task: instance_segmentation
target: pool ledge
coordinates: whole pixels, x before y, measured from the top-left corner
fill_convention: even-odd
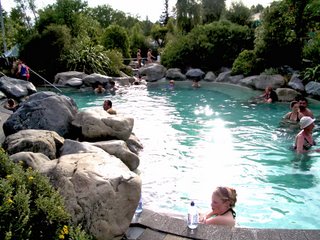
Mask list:
[[[192,231],[188,229],[184,220],[162,215],[144,208],[144,211],[139,215],[135,215],[126,234],[127,239],[134,240],[182,240],[186,239],[207,240],[215,239],[222,240],[320,240],[320,230],[298,230],[276,229],[266,229],[246,228],[228,227],[200,224],[197,229]]]

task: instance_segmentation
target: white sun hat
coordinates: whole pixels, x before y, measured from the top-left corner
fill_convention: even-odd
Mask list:
[[[305,116],[301,118],[299,124],[300,124],[300,128],[303,129],[307,127],[315,121],[315,119],[312,119],[312,118],[308,116]]]

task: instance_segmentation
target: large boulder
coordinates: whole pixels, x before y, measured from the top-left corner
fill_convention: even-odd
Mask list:
[[[280,88],[281,87],[285,85],[285,82],[284,77],[278,74],[274,75],[270,75],[262,74],[261,75],[257,75],[244,78],[240,80],[239,84],[249,87],[254,89],[263,90],[267,87],[270,86],[274,89]]]
[[[73,135],[72,122],[77,112],[77,107],[75,102],[71,98],[51,92],[40,92],[32,95],[25,101],[21,103],[17,111],[12,114],[3,125],[3,129],[6,136],[13,134],[21,130],[28,129],[40,129],[53,131],[57,132],[60,136],[64,137],[68,137]]]
[[[82,79],[86,76],[88,75],[82,72],[74,71],[69,71],[67,72],[62,72],[55,75],[54,83],[57,84],[62,85],[66,85],[66,82],[71,79],[73,78],[77,78]]]
[[[292,101],[296,99],[296,97],[300,95],[300,93],[295,90],[288,88],[278,88],[277,87],[276,92],[278,96],[279,101],[288,102]]]
[[[153,63],[145,65],[139,69],[139,74],[143,76],[146,76],[146,81],[151,82],[159,80],[165,77],[166,73],[166,68],[162,65],[156,63]]]
[[[132,171],[134,171],[138,167],[140,162],[139,158],[135,153],[131,152],[124,141],[120,140],[112,140],[110,141],[104,141],[92,143],[92,145],[100,148],[112,155],[116,156],[118,158]]]
[[[320,83],[313,81],[309,82],[305,87],[305,89],[307,93],[308,94],[318,97],[320,96]]]
[[[183,74],[182,74],[180,69],[178,68],[171,68],[166,71],[166,78],[170,80],[173,80],[182,81],[186,80],[186,76]]]
[[[193,69],[189,69],[186,73],[186,75],[187,79],[196,80],[200,80],[204,78],[205,74],[201,69],[195,68]]]
[[[87,86],[94,86],[98,83],[103,85],[106,86],[108,85],[111,80],[113,80],[113,78],[108,76],[103,75],[95,73],[94,73],[87,76],[83,79],[83,83]]]
[[[37,92],[37,91],[34,85],[30,82],[23,80],[12,78],[5,76],[4,76],[0,78],[0,91],[4,93],[8,98],[20,99],[30,95]]]
[[[71,217],[74,224],[80,224],[98,240],[112,239],[116,240],[121,238],[129,227],[141,194],[141,181],[140,177],[131,171],[117,158],[106,153],[84,153],[64,155],[58,159],[49,161],[42,157],[38,156],[34,157],[34,153],[22,153],[19,157],[11,156],[16,161],[22,161],[49,178],[52,185],[59,190],[60,194],[64,197],[67,211],[71,214]]]
[[[288,86],[289,86],[295,90],[301,91],[301,92],[305,91],[305,88],[303,83],[301,79],[300,80],[300,75],[298,74],[293,74],[288,84]]]
[[[66,86],[77,87],[81,87],[83,84],[83,80],[81,78],[77,78],[75,77],[73,78],[72,78],[66,81],[65,84]]]
[[[102,109],[94,108],[90,108],[78,113],[75,119],[72,123],[77,128],[81,129],[81,136],[83,140],[91,141],[117,139],[126,141],[130,136],[132,132],[134,122],[133,118],[125,117],[118,115],[111,115]]]
[[[210,82],[214,82],[216,79],[217,78],[215,74],[213,73],[215,72],[210,71],[208,72],[207,73],[204,78],[204,81]]]
[[[69,155],[67,154],[86,153],[104,153],[104,149],[103,151],[101,148],[93,146],[91,143],[87,142],[80,142],[68,139],[66,139],[63,145],[60,149],[60,156]]]
[[[48,157],[48,158],[53,159],[57,158],[57,154],[60,148],[64,144],[64,139],[55,132],[51,131],[43,130],[37,130],[30,129],[26,130],[22,130],[18,132],[7,137],[4,142],[3,147],[10,155],[23,151],[28,152],[42,153]]]
[[[126,140],[126,143],[131,152],[134,152],[132,153],[138,154],[143,148],[143,146],[139,139],[138,139],[134,133],[132,133],[129,138],[129,139]]]

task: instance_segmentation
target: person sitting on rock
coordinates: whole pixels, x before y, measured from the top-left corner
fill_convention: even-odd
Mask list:
[[[278,96],[276,92],[275,92],[271,86],[269,86],[265,88],[265,93],[261,96],[264,98],[264,102],[269,103],[273,103],[278,101]]]
[[[114,115],[118,114],[116,112],[112,107],[112,101],[110,100],[105,100],[103,105],[103,109],[108,113]]]

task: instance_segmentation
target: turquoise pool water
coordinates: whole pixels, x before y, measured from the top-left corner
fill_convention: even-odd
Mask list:
[[[263,104],[252,104],[248,99],[261,93],[255,91],[228,85],[203,83],[201,89],[193,89],[190,82],[179,82],[173,90],[168,89],[165,84],[157,83],[146,86],[135,86],[120,90],[114,95],[96,95],[90,92],[79,92],[69,91],[64,94],[74,98],[80,109],[101,106],[106,97],[112,100],[115,108],[119,113],[131,116],[135,119],[134,131],[144,145],[144,149],[140,155],[140,167],[143,184],[143,199],[144,207],[161,212],[185,216],[188,205],[192,199],[204,213],[210,209],[211,193],[215,186],[223,185],[235,187],[238,194],[238,201],[236,205],[237,220],[239,227],[306,229],[320,229],[320,157],[319,153],[312,153],[299,160],[289,148],[293,143],[297,129],[280,126],[281,117],[289,111],[289,103]],[[311,101],[310,106],[316,116],[320,116],[320,106]],[[320,142],[319,121],[314,132],[315,141]]]

